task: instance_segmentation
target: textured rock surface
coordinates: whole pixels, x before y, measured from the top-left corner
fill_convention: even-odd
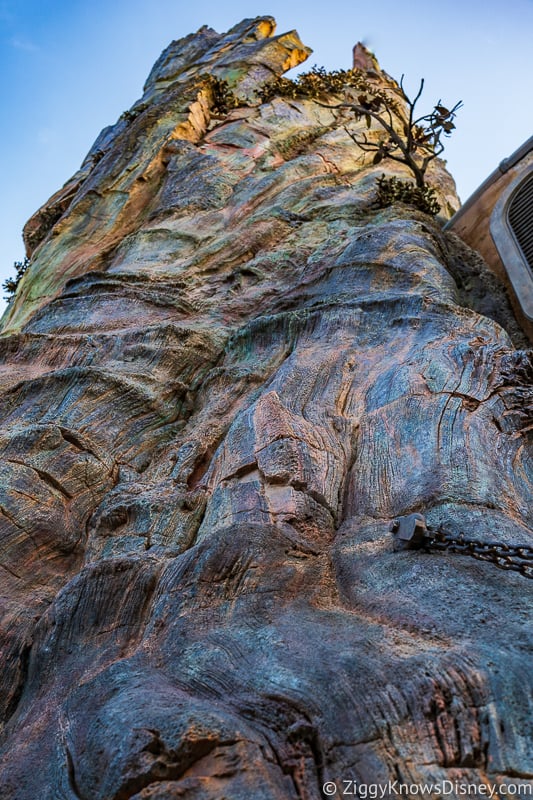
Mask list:
[[[273,37],[273,20],[261,17],[221,35],[207,28],[170,46],[154,67],[141,101],[99,137],[80,170],[25,227],[33,262],[4,321],[2,350],[0,566],[2,585],[1,794],[2,800],[112,800],[321,798],[323,781],[442,781],[531,783],[532,766],[528,580],[465,557],[392,551],[389,523],[396,515],[421,510],[434,525],[511,543],[532,543],[532,354],[512,347],[521,337],[499,285],[486,282],[483,264],[429,217],[403,206],[377,211],[372,203],[376,173],[345,131],[356,122],[310,100],[258,102],[261,84],[304,59],[308,51],[294,33]],[[226,79],[244,105],[224,115],[215,115],[206,73]],[[452,181],[439,163],[431,175],[447,212],[457,206]]]

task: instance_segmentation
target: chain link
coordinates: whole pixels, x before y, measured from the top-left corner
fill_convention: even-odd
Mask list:
[[[482,542],[478,540],[467,538],[462,534],[456,537],[441,531],[428,530],[425,547],[430,550],[447,551],[470,556],[479,560],[490,562],[501,569],[517,572],[528,578],[533,578],[533,548],[526,546],[512,546],[504,543],[490,542]]]

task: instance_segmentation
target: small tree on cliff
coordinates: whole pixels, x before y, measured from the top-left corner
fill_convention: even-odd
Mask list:
[[[13,297],[22,278],[29,266],[30,261],[27,257],[22,261],[14,262],[15,277],[9,277],[3,282],[2,287],[7,294],[4,299],[9,301]]]
[[[418,91],[414,99],[410,99],[403,87],[403,74],[400,82],[393,90],[407,106],[407,116],[402,107],[394,98],[389,98],[384,91],[372,91],[372,85],[368,84],[369,91],[359,94],[355,102],[347,102],[335,105],[334,108],[349,108],[357,119],[365,118],[369,129],[372,121],[376,121],[386,133],[386,137],[376,141],[369,140],[366,134],[359,136],[347,130],[350,136],[361,149],[375,153],[373,163],[378,164],[386,157],[406,165],[413,174],[417,188],[423,190],[426,186],[426,172],[430,162],[439,156],[444,150],[443,137],[449,136],[455,128],[454,120],[457,112],[462,105],[460,100],[450,110],[439,100],[430,113],[415,117],[415,109],[424,89],[424,79],[421,79]]]
[[[424,89],[424,79],[421,79],[418,91],[413,100],[408,96],[403,85],[403,75],[399,83],[383,75],[377,80],[371,79],[363,69],[327,71],[316,67],[309,72],[301,75],[294,81],[278,77],[263,90],[262,100],[268,100],[277,95],[295,98],[307,96],[317,100],[327,94],[344,95],[344,101],[336,104],[319,103],[329,109],[345,109],[352,112],[357,120],[364,119],[369,130],[375,121],[386,135],[376,139],[370,138],[366,133],[356,134],[345,127],[346,132],[363,151],[374,153],[373,163],[377,164],[387,158],[406,165],[414,176],[415,184],[394,177],[388,178],[383,174],[378,181],[378,205],[386,206],[397,200],[413,204],[425,212],[436,214],[440,208],[436,199],[434,189],[426,183],[426,174],[429,164],[444,151],[444,137],[448,137],[455,128],[454,119],[463,102],[457,102],[450,110],[439,100],[430,112],[417,116],[416,107]]]

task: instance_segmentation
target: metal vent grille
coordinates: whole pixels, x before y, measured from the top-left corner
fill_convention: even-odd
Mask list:
[[[523,254],[531,270],[533,270],[533,173],[525,180],[514,194],[508,209],[508,221]]]

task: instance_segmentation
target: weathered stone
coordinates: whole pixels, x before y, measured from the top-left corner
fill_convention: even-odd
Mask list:
[[[275,37],[272,18],[245,21],[222,36],[207,28],[170,45],[155,65],[140,101],[98,139],[79,172],[26,226],[32,262],[3,321],[0,423],[2,485],[0,491],[1,650],[4,668],[1,687],[1,800],[109,800],[321,798],[323,782],[349,780],[386,785],[388,781],[528,784],[532,777],[528,580],[460,555],[394,551],[389,526],[396,516],[418,511],[435,527],[511,544],[532,543],[532,353],[514,348],[522,336],[498,282],[485,292],[482,265],[439,222],[407,206],[374,207],[375,179],[384,170],[406,177],[406,168],[392,162],[374,167],[348,134],[366,124],[309,99],[260,102],[259,89],[269,78],[297,64],[309,52],[294,33]],[[242,105],[225,114],[213,113],[213,91],[203,74],[226,79]],[[446,216],[458,205],[452,181],[438,161],[431,175]]]

